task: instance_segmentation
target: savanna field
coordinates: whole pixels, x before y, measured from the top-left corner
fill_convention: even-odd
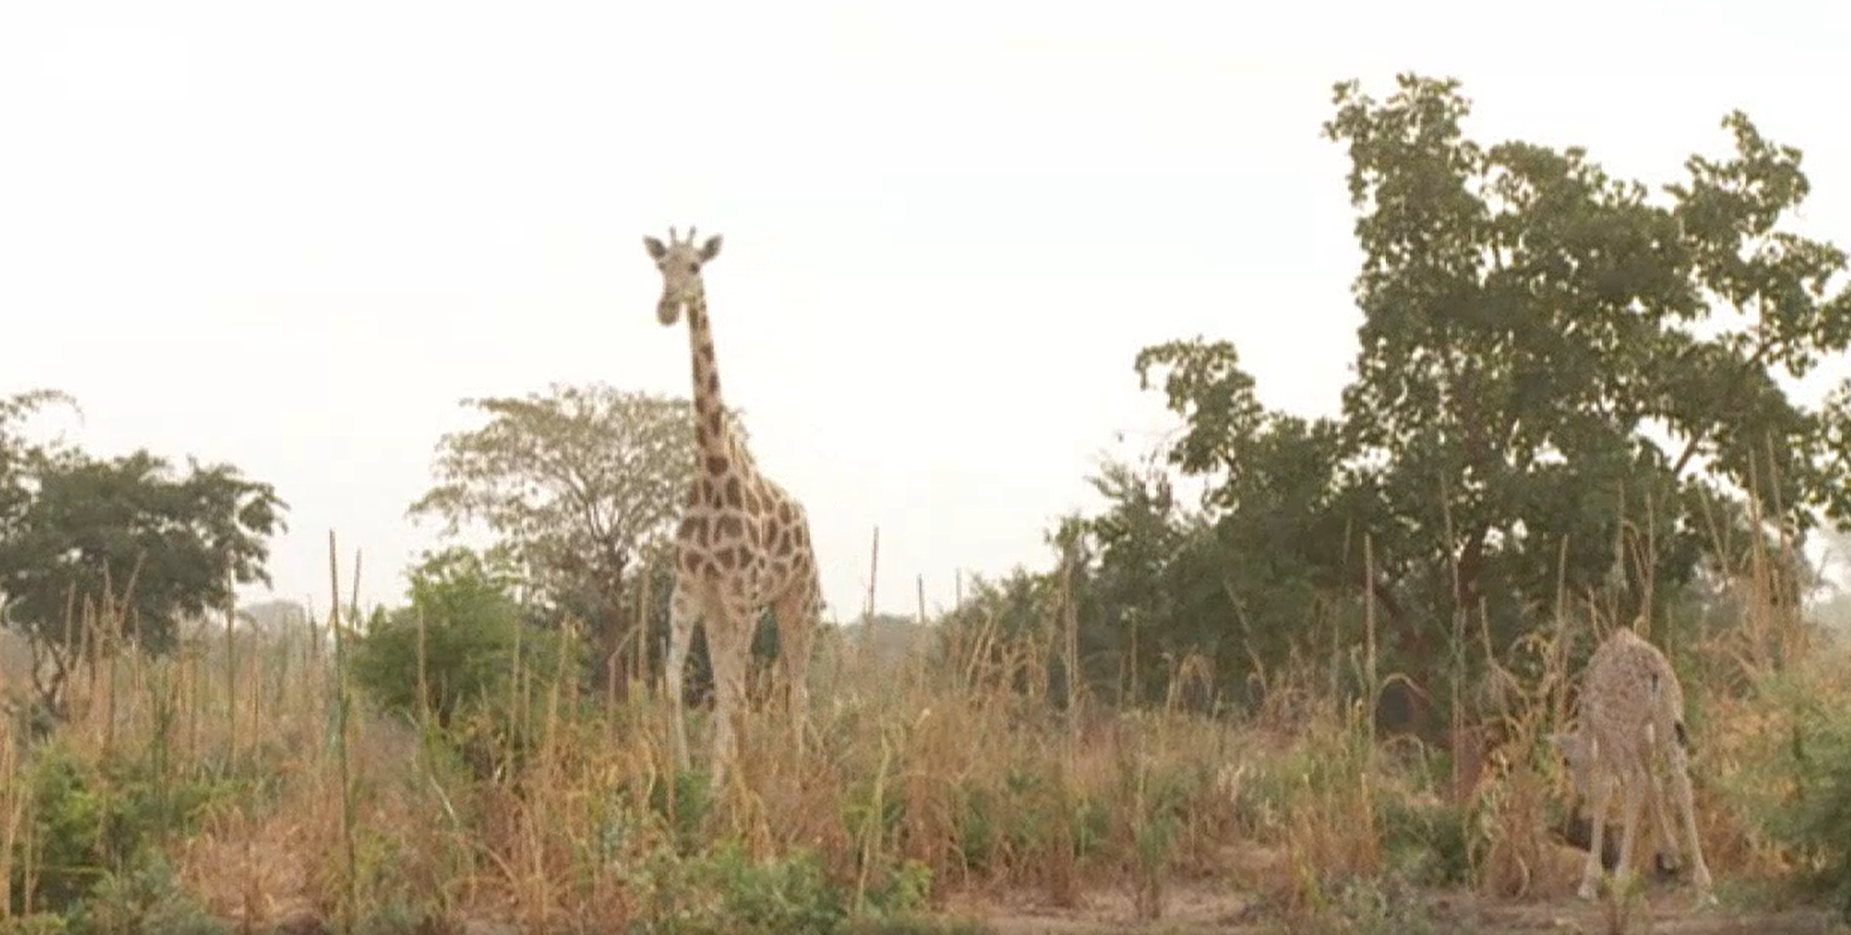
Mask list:
[[[0,399],[0,593],[5,595],[6,740],[0,746],[0,854],[9,888],[0,930],[19,932],[718,933],[1493,932],[1828,932],[1851,920],[1851,599],[1851,380],[1807,400],[1793,381],[1843,363],[1851,331],[1844,253],[1791,223],[1809,190],[1800,150],[1763,138],[1744,114],[1722,121],[1722,146],[1648,186],[1610,178],[1587,153],[1543,143],[1473,141],[1459,84],[1408,75],[1380,97],[1340,84],[1325,135],[1349,155],[1359,247],[1357,363],[1339,415],[1313,419],[1263,407],[1233,341],[1193,337],[1129,352],[1140,380],[1175,412],[1174,436],[1142,463],[1105,462],[1091,479],[1101,506],[1056,521],[1044,563],[962,581],[954,607],[899,616],[837,608],[815,642],[801,756],[792,748],[774,629],[761,625],[736,769],[717,793],[706,782],[712,673],[697,640],[688,689],[694,768],[676,769],[662,675],[674,528],[693,465],[690,401],[589,384],[465,401],[479,424],[436,439],[431,489],[410,508],[456,538],[408,569],[374,570],[329,532],[327,596],[315,607],[235,602],[236,586],[260,582],[287,495],[229,465],[186,465],[146,452],[100,456],[40,430],[40,418],[76,402],[49,390]],[[1575,900],[1589,837],[1550,734],[1573,726],[1578,673],[1603,635],[1631,622],[1669,656],[1685,691],[1699,832],[1721,904],[1697,910],[1688,880],[1652,874],[1656,830],[1643,818],[1634,883]],[[405,579],[398,605],[360,606],[357,576]],[[723,371],[727,308],[713,312]]]

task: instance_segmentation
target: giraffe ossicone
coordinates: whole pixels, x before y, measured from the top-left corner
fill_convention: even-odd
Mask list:
[[[717,234],[698,244],[695,226],[682,239],[671,226],[667,242],[645,235],[643,244],[662,275],[663,287],[657,306],[658,323],[672,327],[687,318],[695,421],[695,470],[676,535],[675,580],[670,600],[670,633],[666,685],[673,719],[672,740],[677,765],[686,769],[690,761],[683,709],[684,668],[695,625],[705,629],[715,684],[715,712],[712,740],[711,786],[721,787],[734,760],[738,718],[742,715],[752,639],[761,611],[770,608],[779,632],[779,664],[788,684],[795,747],[801,754],[808,697],[806,682],[812,635],[821,610],[820,580],[806,510],[799,500],[759,470],[731,421],[722,397],[702,269],[719,255],[721,239]]]

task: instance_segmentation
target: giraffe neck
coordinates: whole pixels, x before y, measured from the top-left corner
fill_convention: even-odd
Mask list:
[[[705,299],[704,294],[688,304],[687,310],[691,356],[696,446],[703,455],[731,458],[731,447],[715,353],[714,342]]]

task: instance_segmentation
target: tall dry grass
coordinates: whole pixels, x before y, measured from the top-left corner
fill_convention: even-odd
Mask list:
[[[545,672],[519,671],[503,708],[533,742],[524,764],[479,779],[424,721],[384,716],[343,680],[337,658],[350,648],[353,600],[344,601],[330,542],[334,612],[312,632],[260,633],[232,626],[198,630],[165,659],[119,650],[122,620],[106,605],[81,611],[71,632],[94,650],[71,683],[68,720],[44,743],[0,742],[0,857],[15,884],[2,918],[25,918],[44,909],[21,896],[52,875],[122,878],[137,866],[49,866],[57,850],[34,838],[48,762],[90,777],[97,810],[131,800],[175,901],[250,931],[325,919],[349,928],[370,919],[441,928],[467,920],[503,920],[536,931],[617,931],[634,922],[699,917],[743,890],[766,886],[769,899],[800,900],[801,873],[766,884],[750,868],[813,854],[820,879],[855,913],[942,905],[954,894],[1025,894],[1068,907],[1105,893],[1127,894],[1137,916],[1160,919],[1178,885],[1238,896],[1290,920],[1353,911],[1357,891],[1390,880],[1469,887],[1505,899],[1563,896],[1581,857],[1558,840],[1564,783],[1543,739],[1568,713],[1570,644],[1591,645],[1613,621],[1565,594],[1554,623],[1511,647],[1494,647],[1482,622],[1459,621],[1460,646],[1486,662],[1494,720],[1454,726],[1462,761],[1408,739],[1376,736],[1373,698],[1333,692],[1326,659],[1266,674],[1266,703],[1250,718],[1204,718],[1179,701],[1205,673],[1200,659],[1180,662],[1168,704],[1148,711],[1114,711],[1084,696],[1049,697],[1049,667],[1074,651],[1066,638],[1006,644],[982,629],[959,633],[894,665],[877,663],[852,641],[826,640],[814,672],[807,755],[794,757],[774,709],[747,713],[736,780],[718,801],[671,765],[666,707],[651,700],[651,685],[581,698]],[[1777,742],[1790,727],[1792,690],[1851,709],[1843,678],[1844,650],[1811,647],[1798,612],[1769,598],[1768,556],[1749,549],[1731,571],[1742,613],[1675,652],[1696,708],[1701,825],[1711,865],[1721,880],[1775,882],[1793,870],[1793,855],[1763,832],[1761,817],[1783,799]],[[1363,635],[1363,684],[1377,694],[1398,675],[1380,670],[1372,623]]]

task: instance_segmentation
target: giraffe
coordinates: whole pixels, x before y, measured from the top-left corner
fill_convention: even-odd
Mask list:
[[[806,676],[813,630],[822,608],[819,576],[806,510],[800,501],[760,471],[734,426],[722,398],[701,267],[716,258],[722,242],[718,234],[697,246],[694,226],[683,240],[671,226],[667,245],[651,235],[643,240],[664,281],[655,316],[663,327],[675,327],[685,310],[688,324],[695,416],[695,470],[676,537],[676,575],[670,600],[670,635],[666,683],[671,702],[674,757],[680,769],[689,766],[688,740],[682,714],[684,668],[695,624],[705,627],[715,686],[715,722],[712,734],[711,789],[720,789],[735,753],[735,731],[742,712],[752,639],[761,610],[770,607],[779,631],[779,662],[788,685],[796,749],[801,756],[808,699]]]
[[[1577,894],[1584,901],[1596,898],[1600,876],[1605,819],[1615,786],[1623,786],[1622,829],[1615,878],[1623,881],[1629,872],[1641,807],[1649,799],[1662,844],[1656,860],[1661,869],[1674,871],[1679,861],[1678,842],[1664,807],[1664,785],[1668,780],[1692,854],[1694,884],[1699,906],[1713,904],[1712,879],[1701,849],[1688,770],[1689,739],[1684,721],[1684,699],[1680,683],[1665,654],[1630,628],[1622,627],[1611,633],[1593,653],[1584,672],[1576,731],[1551,735],[1573,779],[1575,794],[1590,796],[1590,848]]]

